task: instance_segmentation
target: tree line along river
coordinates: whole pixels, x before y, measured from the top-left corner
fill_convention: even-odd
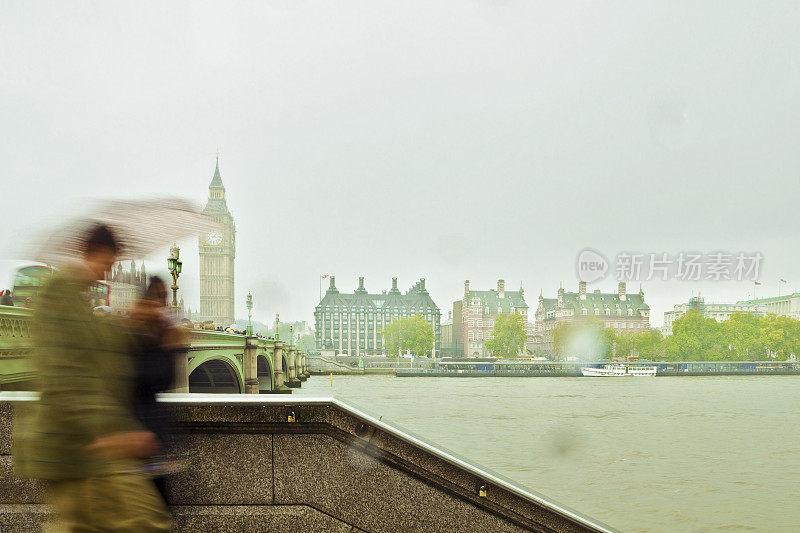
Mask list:
[[[313,376],[297,394],[316,395],[335,394],[474,461],[548,497],[624,531],[796,531],[800,520],[800,413],[796,407],[800,376],[716,376],[661,379],[488,378],[484,379],[414,378],[368,376],[333,376],[333,387],[328,377]]]

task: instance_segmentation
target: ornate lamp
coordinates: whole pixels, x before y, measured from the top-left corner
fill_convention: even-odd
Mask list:
[[[171,288],[173,292],[173,301],[172,305],[174,309],[175,314],[177,314],[178,307],[177,298],[178,284],[177,282],[182,269],[182,263],[179,258],[180,250],[176,243],[170,249],[170,255],[168,258],[168,269],[173,279],[173,284]]]
[[[253,335],[253,330],[251,320],[251,316],[253,305],[253,301],[252,296],[250,292],[248,292],[246,303],[246,306],[248,310],[248,318],[247,333],[248,337]]]

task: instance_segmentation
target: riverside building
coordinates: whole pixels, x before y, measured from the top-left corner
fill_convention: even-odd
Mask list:
[[[672,310],[664,312],[664,324],[660,331],[664,336],[671,335],[674,322],[686,314],[689,310],[694,310],[701,316],[707,318],[712,318],[719,322],[727,320],[733,313],[740,312],[750,313],[758,315],[757,311],[754,313],[754,307],[743,302],[731,303],[706,303],[703,297],[691,297],[688,302],[676,304]]]
[[[535,351],[550,354],[554,353],[553,333],[560,324],[575,322],[592,318],[602,321],[607,328],[613,329],[617,332],[641,332],[650,328],[649,318],[650,310],[644,299],[644,294],[641,288],[637,294],[627,294],[625,282],[619,282],[617,293],[603,293],[598,289],[591,293],[587,293],[586,282],[580,281],[577,292],[567,292],[559,287],[556,298],[544,298],[540,292],[536,314],[535,331],[536,338]]]
[[[683,316],[690,310],[696,310],[701,317],[712,318],[719,322],[727,320],[735,313],[739,312],[748,313],[758,317],[773,314],[800,320],[800,293],[795,292],[787,295],[757,299],[741,300],[734,303],[707,303],[702,296],[690,298],[688,302],[676,304],[672,310],[664,312],[664,326],[660,329],[664,335],[671,335],[674,322]]]
[[[469,280],[465,280],[465,289],[461,304],[461,312],[460,329],[464,357],[484,357],[490,355],[484,344],[490,339],[494,328],[494,321],[499,314],[508,313],[519,313],[524,318],[526,338],[530,338],[534,334],[528,321],[528,306],[524,298],[524,292],[521,286],[519,291],[505,291],[505,280],[497,280],[497,288],[486,291],[479,291],[471,290]]]
[[[800,293],[796,292],[787,295],[765,298],[745,300],[737,302],[737,305],[742,305],[749,306],[759,316],[765,316],[768,314],[773,314],[790,318],[800,320]]]
[[[376,294],[367,292],[364,285],[364,277],[359,277],[358,288],[352,293],[340,293],[335,284],[335,276],[330,276],[330,285],[322,299],[315,309],[316,338],[317,345],[322,352],[353,355],[380,355],[385,353],[381,331],[394,320],[421,314],[433,329],[435,338],[432,356],[438,356],[441,349],[440,311],[426,290],[424,277],[415,283],[409,290],[403,293],[398,289],[397,278],[392,278],[391,290]]]

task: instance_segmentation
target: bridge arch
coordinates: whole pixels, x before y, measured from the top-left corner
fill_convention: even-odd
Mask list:
[[[244,381],[239,362],[233,357],[225,355],[197,356],[190,361],[188,370],[189,376],[189,392],[210,393],[244,393],[243,385]]]
[[[271,391],[275,389],[274,382],[274,374],[273,363],[267,353],[262,353],[257,356],[257,376],[259,383],[259,391]]]

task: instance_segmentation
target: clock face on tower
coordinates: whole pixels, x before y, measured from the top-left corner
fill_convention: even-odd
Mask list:
[[[211,231],[206,234],[205,240],[207,244],[214,246],[219,245],[222,241],[223,237],[221,232],[217,231]]]

